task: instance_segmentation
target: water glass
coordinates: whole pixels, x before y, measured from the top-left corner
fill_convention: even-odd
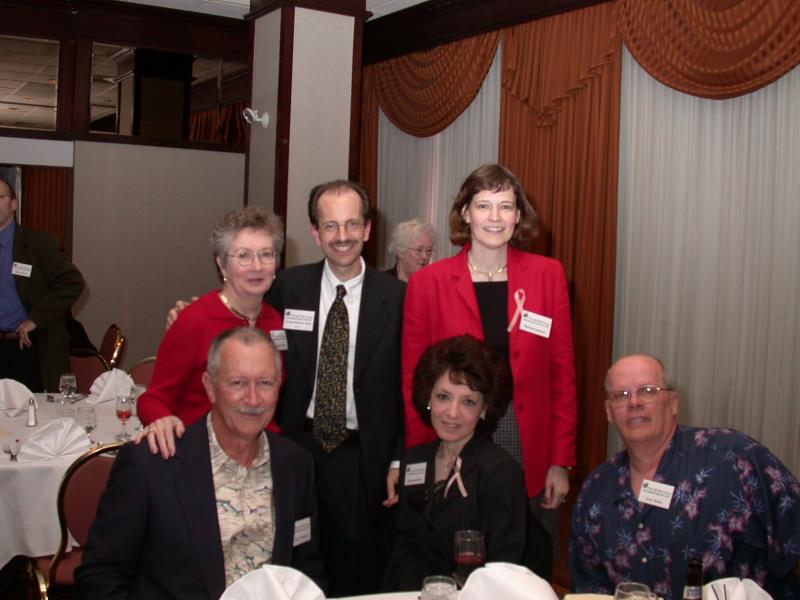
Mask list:
[[[71,400],[77,390],[77,382],[75,374],[67,373],[61,375],[59,381],[59,392],[62,394],[61,401],[62,405],[65,400]]]
[[[97,427],[97,417],[95,408],[91,406],[82,406],[77,408],[77,421],[79,425],[85,429],[90,443],[90,447],[94,447],[96,445],[91,436],[92,431]]]
[[[620,582],[616,587],[614,596],[615,600],[648,600],[651,596],[650,588],[645,584],[633,582]]]
[[[457,596],[457,589],[455,579],[445,576],[429,576],[424,579],[421,593],[420,600],[456,600]]]

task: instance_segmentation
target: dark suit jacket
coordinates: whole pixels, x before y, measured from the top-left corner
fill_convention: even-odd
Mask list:
[[[201,419],[189,427],[179,441],[175,458],[168,460],[151,454],[146,444],[124,446],[116,459],[83,555],[83,563],[75,572],[80,596],[87,599],[138,598],[149,600],[172,598],[217,599],[225,589],[224,564],[213,484],[206,420]],[[306,451],[287,439],[267,432],[273,480],[273,503],[276,519],[272,563],[296,567],[325,588],[322,559],[319,550],[319,533],[312,459]],[[312,536],[310,541],[293,548],[295,522],[306,517],[311,517]]]
[[[82,275],[65,254],[59,250],[57,240],[50,234],[27,229],[17,226],[14,233],[13,250],[13,261],[32,265],[31,277],[14,276],[17,293],[31,320],[38,326],[35,334],[41,379],[45,389],[53,391],[58,389],[58,381],[61,374],[69,371],[69,339],[65,320],[70,308],[80,295],[85,284]]]
[[[390,577],[392,589],[407,590],[420,589],[424,576],[450,573],[453,566],[453,540],[456,531],[467,529],[483,531],[485,537],[487,561],[502,561],[520,564],[525,550],[528,506],[522,471],[518,463],[488,438],[473,437],[461,451],[462,464],[461,475],[468,496],[463,498],[456,483],[451,486],[446,498],[434,495],[435,456],[439,440],[407,449],[401,465],[400,484],[398,488],[400,497],[394,549],[391,562],[394,575]],[[425,482],[406,486],[405,465],[426,463]]]
[[[359,430],[359,441],[366,472],[368,500],[378,503],[386,497],[385,479],[391,459],[400,457],[402,449],[402,405],[400,385],[400,336],[405,283],[367,266],[362,289],[356,345],[353,383]],[[287,330],[288,349],[285,354],[286,376],[278,409],[278,421],[283,434],[293,437],[303,426],[306,413],[313,391],[316,371],[319,322],[315,317],[313,331]],[[318,312],[324,261],[281,270],[269,294],[268,301],[282,316],[286,308]]]

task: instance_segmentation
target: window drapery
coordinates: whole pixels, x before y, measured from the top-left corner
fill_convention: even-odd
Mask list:
[[[728,98],[752,92],[778,79],[800,63],[800,3],[796,0],[673,0],[666,2],[647,0],[618,0],[618,25],[626,46],[638,63],[653,77],[668,86],[691,95],[714,99]]]
[[[618,150],[620,63],[621,40],[617,34],[613,3],[606,3],[509,28],[503,35],[503,75],[501,99],[500,162],[515,172],[540,216],[544,232],[537,241],[536,251],[558,258],[564,266],[571,291],[578,400],[578,466],[583,473],[605,458],[606,436],[602,381],[611,359],[613,328]]]
[[[221,105],[205,110],[192,113],[189,120],[189,141],[223,144],[240,145],[245,144],[245,123],[242,113],[245,106],[243,100],[227,105]]]

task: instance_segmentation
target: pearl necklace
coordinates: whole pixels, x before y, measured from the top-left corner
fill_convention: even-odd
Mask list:
[[[506,270],[508,264],[504,264],[496,269],[495,271],[482,271],[475,267],[472,263],[468,257],[468,264],[471,270],[475,273],[485,275],[488,279],[489,282],[492,282],[494,277],[500,274]]]
[[[218,295],[223,304],[237,317],[247,321],[250,326],[254,327],[261,310],[253,317],[248,316],[242,313],[233,306],[225,295],[221,290]]]

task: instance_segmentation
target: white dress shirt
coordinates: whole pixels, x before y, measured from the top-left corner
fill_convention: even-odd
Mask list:
[[[359,257],[361,269],[359,275],[345,282],[339,281],[330,268],[326,259],[324,265],[321,282],[321,289],[318,313],[318,331],[317,364],[319,360],[319,354],[328,313],[336,297],[336,287],[344,284],[346,291],[344,302],[348,312],[349,330],[347,366],[346,403],[346,429],[358,430],[358,426],[353,387],[355,351],[362,289],[365,271],[365,261]],[[315,374],[314,392],[307,411],[306,416],[313,419],[315,403],[317,379],[317,374]]]

